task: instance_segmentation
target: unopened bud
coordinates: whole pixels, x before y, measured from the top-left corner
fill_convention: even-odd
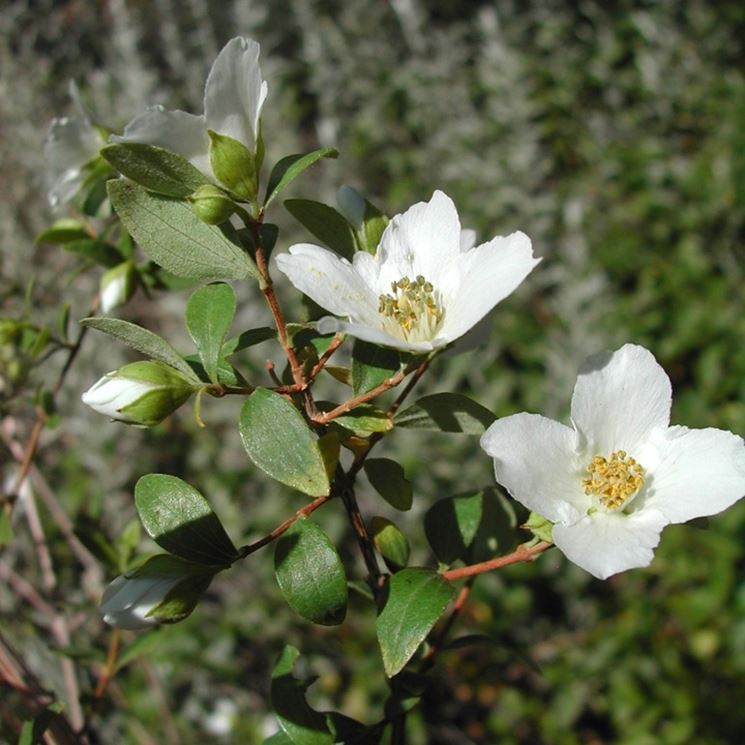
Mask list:
[[[220,224],[228,220],[235,210],[235,203],[219,188],[211,184],[204,184],[187,198],[195,214],[204,222],[211,225]]]
[[[146,426],[152,426],[162,421],[185,402],[195,390],[193,383],[175,369],[156,361],[141,361],[126,365],[118,370],[108,373],[83,394],[82,401],[95,410],[111,418],[125,423]]]
[[[161,554],[151,558],[142,567],[118,577],[109,584],[103,594],[99,608],[105,623],[125,629],[142,629],[163,623],[176,623],[189,615],[212,580],[215,570],[179,559],[171,555]]]

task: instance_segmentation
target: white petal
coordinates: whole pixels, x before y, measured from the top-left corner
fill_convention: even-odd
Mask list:
[[[255,148],[260,112],[267,94],[267,84],[262,78],[258,60],[260,48],[258,42],[242,37],[236,37],[225,45],[213,64],[206,82],[204,103],[206,127],[221,134],[229,136],[243,143],[253,152]]]
[[[475,246],[477,235],[475,230],[471,229],[464,229],[461,230],[460,241],[460,249],[462,253],[470,250]]]
[[[122,575],[111,582],[104,592],[99,608],[105,622],[120,628],[133,630],[146,628],[159,622],[155,619],[147,617],[149,612],[163,601],[166,595],[179,581],[179,577],[152,577],[132,578]]]
[[[366,325],[379,327],[379,320],[377,311],[378,297],[362,279],[349,262],[331,251],[313,244],[297,244],[292,246],[287,254],[281,254],[276,257],[276,265],[289,279],[295,287],[308,296],[323,308],[337,315],[350,317],[354,321],[361,322]]]
[[[113,419],[125,422],[132,422],[130,418],[121,413],[121,409],[133,403],[152,390],[157,387],[143,382],[121,377],[114,377],[117,371],[112,371],[97,381],[89,390],[82,394],[81,400],[96,411]]]
[[[79,189],[85,177],[83,168],[97,153],[101,143],[95,131],[88,120],[64,117],[52,120],[44,145],[44,153],[49,201],[52,207],[57,207],[70,201]]]
[[[428,352],[446,344],[445,340],[421,341],[415,342],[392,336],[378,327],[346,321],[332,316],[321,318],[317,323],[318,332],[324,334],[340,332],[368,342],[405,351],[418,352]]]
[[[653,509],[645,509],[631,514],[596,512],[571,525],[555,525],[553,529],[553,541],[567,558],[599,579],[605,579],[614,574],[632,568],[648,566],[652,561],[654,548],[658,545],[661,530],[668,522],[661,513]]]
[[[121,136],[111,135],[110,142],[135,142],[153,145],[168,149],[183,156],[206,175],[213,177],[209,160],[209,141],[203,117],[190,114],[179,110],[169,111],[160,106],[152,106],[136,117],[126,126]]]
[[[496,478],[518,502],[553,522],[575,522],[585,513],[590,504],[581,487],[581,474],[575,455],[576,433],[571,429],[555,421],[539,415],[522,413],[497,420],[487,429],[480,441],[481,446],[494,460]]]
[[[445,314],[441,334],[451,342],[460,337],[491,311],[494,306],[516,289],[525,278],[541,260],[533,256],[530,239],[521,231],[506,237],[497,237],[488,242],[460,255],[461,273],[460,288],[446,301]]]
[[[677,426],[669,428],[659,448],[662,459],[651,475],[649,482],[650,491],[645,504],[661,511],[671,523],[679,523],[698,517],[717,514],[745,495],[745,444],[742,438],[730,432],[717,429],[691,429]]]
[[[412,279],[418,275],[422,275],[435,286],[438,291],[448,293],[452,287],[457,285],[459,277],[460,243],[460,223],[455,206],[450,198],[441,191],[435,191],[430,201],[417,203],[401,214],[394,216],[382,235],[377,257],[381,267],[379,291],[388,291],[390,283],[406,276]]]
[[[633,455],[637,453],[654,431],[668,427],[671,401],[671,385],[668,377],[649,351],[639,345],[627,344],[618,350],[589,357],[581,368],[572,397],[571,414],[573,422],[586,438],[594,453],[606,456],[615,450],[622,449]]]

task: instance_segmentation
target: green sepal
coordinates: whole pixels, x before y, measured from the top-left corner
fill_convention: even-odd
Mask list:
[[[252,203],[256,203],[258,187],[258,173],[254,154],[242,143],[226,135],[220,134],[212,130],[207,130],[211,141],[210,148],[210,160],[213,172],[220,182],[239,198]]]
[[[527,520],[522,527],[532,532],[536,539],[550,543],[553,543],[552,530],[554,524],[536,512],[531,512]]]

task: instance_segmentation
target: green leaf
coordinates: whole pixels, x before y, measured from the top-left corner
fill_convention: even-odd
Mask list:
[[[389,221],[388,217],[381,212],[377,207],[367,200],[365,200],[365,209],[362,227],[360,231],[363,246],[368,253],[375,254],[383,233]]]
[[[237,352],[255,345],[270,339],[276,339],[277,335],[276,330],[269,327],[260,327],[245,331],[238,336],[232,337],[226,341],[223,345],[221,353],[221,357],[227,357]]]
[[[286,735],[284,731],[280,730],[273,735],[263,741],[262,745],[293,745],[293,741]]]
[[[239,429],[244,447],[254,464],[274,479],[306,494],[317,496],[329,494],[330,486],[323,459],[317,440],[296,408],[281,395],[263,388],[258,388],[244,403],[240,414]]]
[[[199,379],[188,364],[169,343],[152,332],[137,325],[120,319],[99,317],[91,317],[80,320],[81,325],[93,328],[112,336],[145,355],[166,364],[182,373],[189,379],[199,384]]]
[[[359,433],[386,432],[393,428],[393,424],[386,412],[370,404],[361,404],[342,415],[335,418],[334,423]],[[319,408],[323,411],[331,410],[335,406],[327,402],[318,402]]]
[[[467,559],[469,563],[487,560],[500,553],[508,552],[517,542],[516,528],[517,520],[510,502],[493,487],[488,487],[482,490],[457,495],[439,500],[425,513],[424,520],[425,534],[439,562],[450,565],[459,559]]]
[[[125,142],[107,145],[100,151],[102,156],[117,170],[128,178],[151,191],[172,197],[185,198],[204,184],[209,183],[209,179],[189,161],[179,154],[157,146],[141,143]]]
[[[236,306],[235,293],[230,285],[223,283],[214,283],[196,290],[190,298],[186,306],[185,319],[188,331],[197,348],[205,370],[210,380],[214,383],[218,382],[217,370],[224,341],[235,314]]]
[[[331,249],[343,257],[351,260],[356,250],[354,231],[344,217],[334,209],[322,203],[311,200],[294,199],[285,201],[284,205],[295,218],[318,239]]]
[[[405,567],[408,563],[410,552],[408,541],[399,528],[391,521],[383,517],[375,516],[371,522],[374,544],[391,571],[397,571]]]
[[[355,340],[352,353],[353,360],[352,373],[353,390],[356,395],[364,394],[375,388],[399,371],[401,364],[401,356],[398,351],[382,347],[360,340]]]
[[[423,397],[413,405],[398,413],[394,418],[394,426],[414,429],[480,435],[496,418],[492,412],[464,395],[453,393],[439,393]]]
[[[201,564],[221,566],[231,564],[237,557],[237,552],[220,521],[205,498],[194,488],[179,478],[165,474],[149,474],[140,478],[135,487],[135,504],[145,530],[162,548],[183,559]]]
[[[392,460],[383,458],[366,459],[364,466],[365,473],[374,489],[393,507],[404,512],[411,508],[413,500],[413,492],[411,483],[405,477],[404,470],[400,464]]]
[[[322,529],[309,519],[300,518],[277,540],[274,561],[277,582],[288,604],[300,615],[311,622],[323,625],[338,625],[345,619],[347,604],[347,584],[345,571],[339,555]]]
[[[244,144],[226,135],[220,134],[212,130],[207,130],[211,141],[210,148],[210,158],[212,169],[215,175],[229,190],[242,199],[251,202],[256,202],[258,187],[258,175],[255,157]]]
[[[265,208],[296,178],[303,172],[322,158],[338,158],[338,151],[334,148],[326,147],[304,154],[296,154],[287,156],[278,161],[272,169],[268,184],[264,206]]]
[[[63,248],[67,251],[97,263],[103,266],[110,267],[116,266],[122,262],[122,256],[112,245],[100,240],[91,238],[71,240],[63,244]]]
[[[386,675],[392,677],[401,671],[414,654],[445,610],[455,594],[455,589],[435,571],[423,568],[409,568],[394,574],[389,580],[387,597],[376,621],[376,629]]]
[[[188,203],[152,193],[126,179],[108,181],[108,189],[111,202],[125,228],[134,238],[147,256],[167,270],[178,276],[208,279],[241,279],[251,276],[258,279],[259,273],[253,261],[240,246],[230,240],[219,227],[205,224],[195,215]]]
[[[67,243],[71,241],[91,238],[91,234],[82,223],[72,218],[66,217],[57,220],[48,228],[39,234],[34,241],[37,243]]]
[[[292,672],[300,653],[294,646],[286,645],[272,673],[270,692],[272,706],[282,731],[293,745],[332,745],[333,741],[324,716],[310,708],[305,698],[307,684],[294,678]]]

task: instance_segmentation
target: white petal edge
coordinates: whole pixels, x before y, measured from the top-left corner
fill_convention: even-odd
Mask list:
[[[594,453],[606,456],[615,450],[624,449],[633,456],[653,433],[668,427],[672,394],[670,380],[650,351],[638,345],[627,344],[616,351],[589,356],[580,370],[572,397],[571,408],[572,421],[586,438]]]
[[[659,542],[661,530],[669,522],[658,510],[645,509],[629,515],[595,512],[570,525],[555,525],[553,529],[553,541],[568,559],[599,579],[606,579],[610,576],[629,569],[648,566],[652,561],[655,549]]]
[[[506,237],[497,237],[488,242],[461,254],[461,284],[456,293],[447,302],[441,334],[451,342],[463,335],[492,310],[494,306],[514,291],[541,260],[533,256],[531,242],[527,235],[518,231]]]
[[[518,502],[553,522],[575,523],[587,510],[590,502],[581,489],[581,475],[575,455],[576,434],[571,428],[540,415],[520,413],[496,420],[481,437],[480,443],[485,452],[493,458],[496,478]]]
[[[645,505],[660,510],[671,523],[679,523],[698,517],[717,514],[730,506],[745,494],[745,443],[742,438],[728,431],[711,428],[697,430],[675,425],[668,430],[659,446],[661,459],[651,475],[651,490]]]
[[[432,341],[410,342],[393,336],[375,327],[343,320],[332,316],[327,316],[317,321],[317,329],[322,334],[326,334],[340,332],[368,342],[400,350],[420,353],[427,352],[444,345],[448,342],[436,339]]]
[[[212,66],[206,82],[204,100],[205,121],[208,128],[242,142],[251,152],[255,150],[260,114],[268,90],[266,82],[262,79],[259,61],[260,46],[256,41],[243,37],[237,37],[232,39],[224,46]]]
[[[113,143],[135,142],[158,146],[180,154],[206,175],[213,179],[209,158],[209,141],[203,117],[178,110],[170,111],[159,105],[148,108],[125,126],[122,136],[113,135],[108,139]]]
[[[311,244],[297,244],[290,247],[288,253],[278,255],[275,260],[277,268],[284,273],[295,287],[331,313],[373,326],[379,323],[377,310],[378,298],[347,260],[327,249]]]
[[[441,292],[448,292],[453,281],[458,275],[460,256],[460,222],[456,208],[451,198],[441,191],[436,190],[429,202],[417,202],[403,213],[393,217],[382,235],[376,258],[380,264],[379,291],[388,291],[390,284],[404,276],[411,278],[422,275]]]

